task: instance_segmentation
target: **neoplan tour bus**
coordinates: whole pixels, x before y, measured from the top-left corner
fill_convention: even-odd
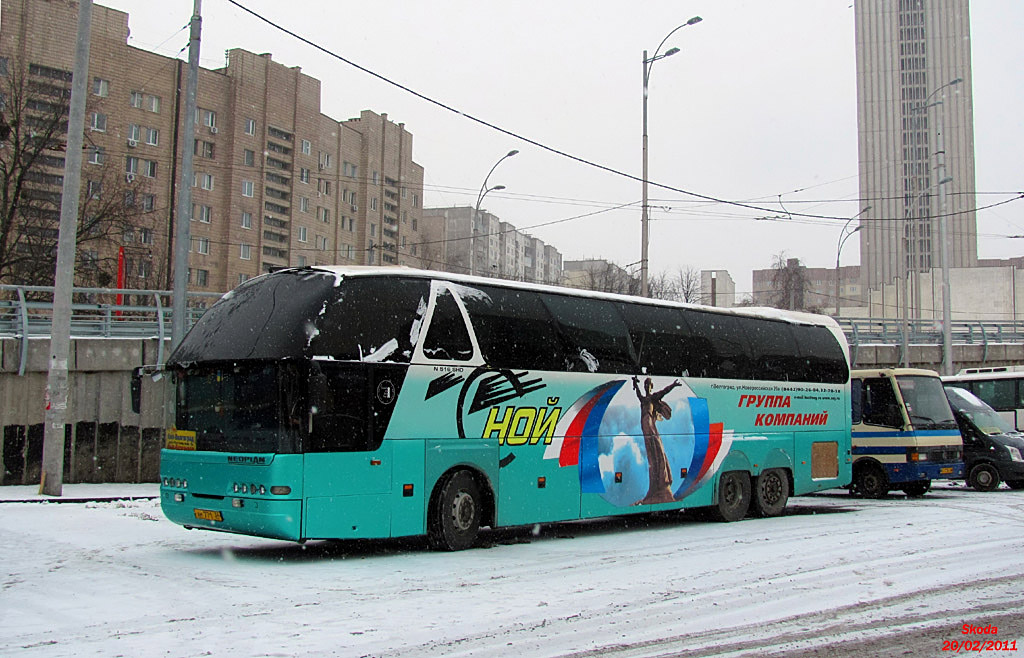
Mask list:
[[[624,296],[398,268],[303,267],[281,270],[246,281],[211,307],[186,336],[165,365],[175,387],[174,415],[161,456],[161,505],[167,518],[184,526],[290,540],[372,538],[426,535],[433,547],[452,551],[473,546],[481,527],[512,526],[688,507],[708,507],[720,520],[737,521],[752,511],[764,516],[781,515],[789,496],[848,485],[851,476],[849,372],[846,341],[831,318],[770,310],[737,312]]]
[[[870,498],[882,498],[892,489],[900,489],[910,496],[922,496],[930,489],[932,480],[962,478],[964,471],[961,435],[938,374],[930,370],[903,368],[856,370],[851,372],[853,399],[852,419],[853,427],[852,445],[854,457],[851,493]]]

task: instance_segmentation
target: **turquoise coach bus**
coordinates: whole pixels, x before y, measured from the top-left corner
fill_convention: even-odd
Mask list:
[[[722,521],[782,514],[789,496],[848,485],[851,479],[849,367],[844,337],[831,318],[769,310],[724,310],[631,297],[401,268],[308,267],[281,270],[243,283],[212,306],[173,352],[165,368],[175,384],[174,409],[161,459],[161,504],[166,517],[183,526],[298,541],[426,535],[433,547],[452,551],[473,546],[481,527],[511,526],[688,507],[706,507]]]

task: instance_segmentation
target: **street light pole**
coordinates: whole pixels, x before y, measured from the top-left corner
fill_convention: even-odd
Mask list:
[[[872,208],[869,204],[859,212],[847,220],[842,229],[840,235],[838,242],[835,275],[835,287],[836,309],[835,315],[837,318],[840,314],[840,257],[841,251],[847,239],[863,227],[858,226],[852,230],[848,230],[849,224]]]
[[[657,55],[669,37],[681,28],[701,22],[701,16],[695,16],[683,24],[676,27],[665,37],[654,52],[654,56],[648,58],[648,50],[643,50],[643,71],[642,168],[642,213],[641,222],[642,226],[641,247],[641,296],[648,297],[649,212],[648,195],[648,93],[650,70],[655,61],[671,56],[679,52],[679,48],[672,48],[661,55]]]
[[[504,185],[498,185],[488,188],[487,184],[490,176],[501,162],[510,157],[517,155],[520,151],[513,149],[499,159],[492,167],[486,176],[484,180],[477,198],[472,219],[470,247],[470,275],[475,275],[475,263],[476,251],[475,246],[480,207],[485,196],[491,191],[506,189]]]

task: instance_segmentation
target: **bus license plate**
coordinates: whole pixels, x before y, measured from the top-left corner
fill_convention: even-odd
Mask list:
[[[219,522],[223,521],[222,513],[217,510],[208,510],[195,508],[194,511],[195,518],[199,520],[211,521],[215,521]]]
[[[944,467],[940,469],[940,474],[943,475],[948,475],[953,473],[953,467]]]

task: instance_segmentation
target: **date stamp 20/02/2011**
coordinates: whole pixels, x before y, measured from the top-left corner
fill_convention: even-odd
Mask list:
[[[977,626],[970,624],[964,624],[961,628],[961,635],[966,636],[982,635],[990,637],[983,639],[967,639],[943,640],[942,651],[961,652],[1017,651],[1017,640],[999,640],[992,637],[998,635],[998,627],[993,625]]]

